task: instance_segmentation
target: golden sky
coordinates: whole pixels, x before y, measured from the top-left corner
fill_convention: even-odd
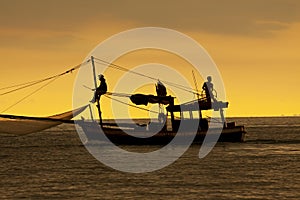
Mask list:
[[[227,116],[265,116],[300,115],[300,95],[299,91],[300,81],[300,33],[300,2],[296,0],[289,0],[241,1],[237,0],[221,1],[214,0],[210,1],[140,1],[136,0],[110,1],[83,1],[79,0],[67,1],[61,0],[47,1],[29,0],[25,1],[9,0],[2,0],[0,10],[0,88],[46,77],[62,72],[82,62],[92,49],[101,42],[114,34],[133,28],[148,26],[170,28],[186,34],[201,44],[208,52],[218,67],[224,81],[227,99],[230,103],[227,112]],[[56,81],[36,94],[10,109],[5,113],[33,115],[48,115],[69,110],[72,106],[72,97],[73,83],[76,77],[76,72]],[[0,112],[38,87],[13,94],[0,96]],[[202,85],[203,79],[199,78],[198,84]],[[135,63],[131,61],[124,64],[130,65]],[[166,59],[165,63],[173,64]],[[110,76],[106,74],[107,81]]]

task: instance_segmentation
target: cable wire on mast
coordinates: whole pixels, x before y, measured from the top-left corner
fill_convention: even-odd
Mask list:
[[[15,103],[8,107],[2,111],[1,112],[1,113],[5,112],[15,106],[23,101],[29,97],[36,93],[40,90],[47,86],[51,83],[53,82],[58,78],[60,77],[56,77],[56,78],[51,80],[37,89],[32,92],[19,100]]]
[[[83,66],[89,62],[89,60],[87,60],[87,61],[76,66],[62,73],[52,76],[42,79],[34,81],[27,82],[11,86],[0,88],[0,90],[3,90],[17,87],[19,88],[13,89],[11,90],[6,92],[0,93],[0,97],[1,96],[12,93],[19,90],[24,89],[37,84],[53,79],[57,79],[55,78],[65,75],[69,73],[71,73],[79,68]]]
[[[143,77],[153,80],[157,81],[157,78],[153,77],[137,72],[133,71],[119,65],[112,63],[106,61],[98,58],[94,57],[95,61],[96,59],[95,63],[103,65],[108,65],[108,67],[123,71],[127,72]],[[199,93],[193,89],[189,87],[185,86],[175,83],[168,81],[162,80],[160,81],[170,86],[172,86],[176,88],[187,92],[192,93],[197,95],[198,94],[199,96]]]
[[[49,81],[32,92],[28,94],[19,100],[2,111],[1,113],[5,112],[23,101],[29,97],[36,93],[56,80],[60,77],[65,75],[71,73],[76,70],[90,62],[90,60],[88,60],[62,73],[52,76],[42,79],[34,81],[32,81],[15,85],[2,88],[0,88],[0,90],[3,90],[18,87],[18,88],[11,90],[6,92],[0,93],[0,97],[1,96],[15,92],[35,85],[47,81]]]

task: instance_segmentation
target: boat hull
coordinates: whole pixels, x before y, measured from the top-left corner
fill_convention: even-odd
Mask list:
[[[240,126],[228,127],[223,128],[221,134],[219,129],[210,129],[209,133],[206,131],[198,131],[195,137],[194,133],[188,131],[179,133],[170,131],[160,131],[157,133],[149,131],[143,130],[137,130],[131,129],[124,131],[120,128],[104,127],[100,128],[98,124],[91,122],[84,122],[82,121],[77,123],[81,128],[84,132],[88,141],[93,140],[107,141],[108,138],[112,142],[117,145],[165,145],[171,142],[174,139],[175,135],[179,142],[179,144],[181,140],[184,144],[187,141],[186,138],[193,137],[193,144],[200,144],[204,141],[205,137],[209,134],[210,138],[218,137],[218,142],[244,142],[246,132],[244,126]],[[105,134],[106,138],[99,132],[101,131]],[[135,137],[134,135],[138,136],[140,137]],[[147,135],[150,136],[152,137],[147,137]]]

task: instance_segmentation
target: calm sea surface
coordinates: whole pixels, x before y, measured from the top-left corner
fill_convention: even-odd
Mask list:
[[[194,145],[176,162],[165,168],[151,173],[137,174],[124,173],[112,169],[102,164],[90,155],[82,144],[72,125],[63,125],[41,132],[19,137],[0,136],[0,199],[18,199],[22,198],[37,199],[186,199],[282,199],[300,199],[300,117],[279,117],[277,118],[241,118],[229,119],[245,125],[248,132],[245,143],[219,143],[208,156],[202,159],[198,159],[199,146]],[[135,151],[147,151],[158,147],[144,146],[131,147]]]

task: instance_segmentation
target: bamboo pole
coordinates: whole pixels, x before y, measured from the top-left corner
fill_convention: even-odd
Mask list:
[[[95,88],[95,92],[96,92],[97,86],[97,80],[96,76],[97,78],[96,71],[94,62],[94,58],[95,57],[91,56],[91,60],[93,71],[94,84]],[[96,106],[98,111],[99,117],[99,123],[102,128],[102,114],[100,104],[100,99],[96,99],[96,104],[97,102]]]

